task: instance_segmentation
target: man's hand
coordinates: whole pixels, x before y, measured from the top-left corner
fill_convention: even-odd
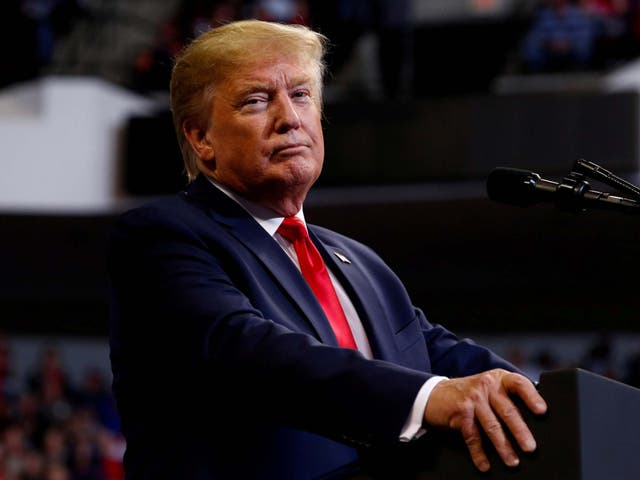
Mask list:
[[[503,370],[497,369],[472,376],[441,381],[432,391],[425,410],[424,420],[429,425],[437,427],[446,427],[460,431],[470,452],[473,462],[480,471],[486,472],[491,466],[481,444],[480,427],[485,432],[495,447],[501,459],[509,466],[518,466],[519,459],[505,434],[501,422],[509,429],[521,450],[532,453],[536,448],[536,442],[517,408],[509,397],[510,393],[519,396],[535,415],[546,413],[546,403],[529,380],[521,375]]]

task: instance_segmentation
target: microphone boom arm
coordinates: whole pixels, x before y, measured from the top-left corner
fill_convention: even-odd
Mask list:
[[[574,163],[573,172],[581,174],[587,177],[601,182],[621,192],[623,192],[629,195],[636,200],[640,201],[640,188],[633,184],[617,176],[608,170],[593,162],[587,161],[583,159],[579,159]]]

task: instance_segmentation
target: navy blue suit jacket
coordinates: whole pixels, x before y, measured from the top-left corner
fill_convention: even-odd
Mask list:
[[[116,226],[111,243],[109,263],[113,294],[110,344],[115,393],[127,442],[125,462],[128,480],[154,479],[285,478],[339,478],[364,451],[391,452],[397,449],[399,433],[420,387],[431,375],[464,376],[497,367],[514,368],[487,350],[457,338],[441,326],[431,325],[420,310],[413,306],[400,280],[369,247],[324,228],[309,225],[311,238],[353,301],[371,343],[375,360],[366,360],[356,351],[339,348],[324,313],[298,270],[278,244],[241,207],[201,177],[178,195],[123,214]],[[343,263],[335,253],[350,260]]]

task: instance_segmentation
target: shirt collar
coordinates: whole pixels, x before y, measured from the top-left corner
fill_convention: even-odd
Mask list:
[[[285,217],[279,215],[270,209],[248,200],[240,196],[215,180],[207,176],[206,178],[218,189],[245,209],[270,236],[274,235]],[[298,218],[306,225],[302,207],[295,215]]]

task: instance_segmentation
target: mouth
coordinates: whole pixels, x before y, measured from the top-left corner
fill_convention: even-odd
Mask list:
[[[288,156],[300,154],[304,151],[310,147],[306,144],[300,143],[293,143],[291,144],[287,144],[279,146],[273,149],[271,155],[283,155]]]

